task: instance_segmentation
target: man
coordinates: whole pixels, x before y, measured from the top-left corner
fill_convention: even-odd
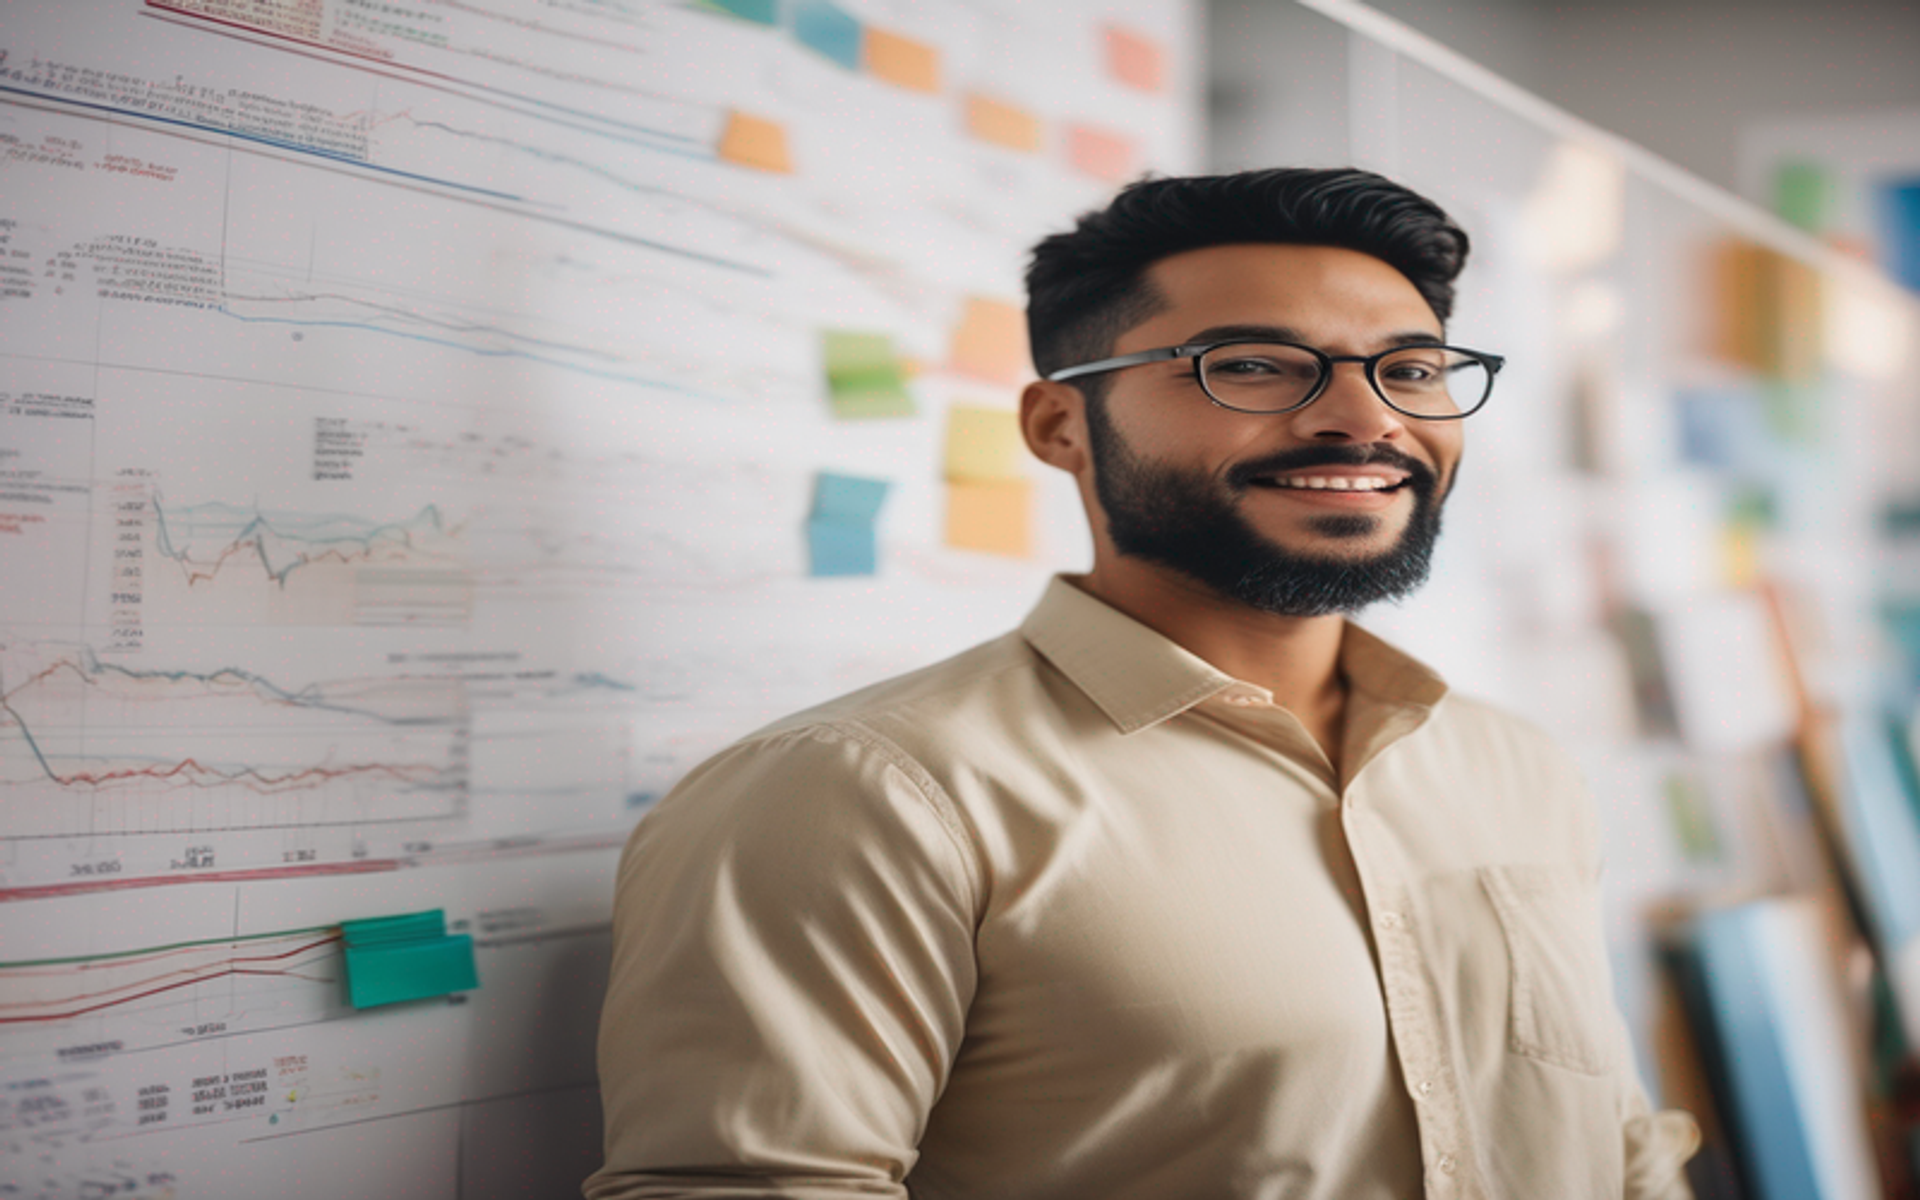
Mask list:
[[[1364,171],[1280,171],[1142,182],[1038,248],[1028,277],[1036,381],[1022,395],[1021,423],[1034,454],[1076,478],[1095,536],[1093,570],[1054,582],[1022,629],[936,666],[855,694],[756,733],[699,768],[637,828],[620,871],[614,967],[600,1041],[609,1157],[585,1189],[592,1198],[702,1196],[1066,1198],[1685,1197],[1682,1167],[1699,1137],[1685,1114],[1649,1114],[1610,991],[1598,913],[1596,836],[1574,770],[1532,727],[1449,692],[1430,671],[1348,622],[1345,614],[1420,582],[1461,457],[1463,418],[1485,402],[1502,360],[1445,344],[1444,325],[1468,240],[1432,203]]]

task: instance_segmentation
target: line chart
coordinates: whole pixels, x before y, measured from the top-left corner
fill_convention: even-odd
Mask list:
[[[427,819],[456,815],[464,806],[468,756],[466,706],[459,684],[442,680],[348,679],[288,688],[237,666],[204,671],[137,669],[102,660],[85,646],[31,643],[0,646],[0,815],[11,838],[171,832]]]
[[[0,1026],[59,1022],[160,997],[176,1000],[172,993],[229,978],[277,978],[329,984],[339,979],[341,931],[334,925],[220,939],[211,938],[114,953],[0,963]]]
[[[363,562],[456,565],[461,561],[456,551],[464,527],[447,521],[437,506],[429,503],[405,520],[382,522],[345,514],[272,510],[213,502],[167,508],[157,488],[152,498],[157,552],[176,565],[188,585],[214,582],[226,569],[257,568],[282,589],[297,571],[322,563],[355,564]]]

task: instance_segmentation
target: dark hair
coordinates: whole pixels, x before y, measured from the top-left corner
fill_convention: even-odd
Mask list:
[[[1166,303],[1145,276],[1152,263],[1178,253],[1216,245],[1274,243],[1335,246],[1371,255],[1396,268],[1410,281],[1444,324],[1452,308],[1454,282],[1470,249],[1467,235],[1433,202],[1374,173],[1351,168],[1327,169],[1281,168],[1228,175],[1148,179],[1127,186],[1105,209],[1082,215],[1073,230],[1049,236],[1036,246],[1027,272],[1029,341],[1039,374],[1108,355],[1118,335],[1157,312]]]

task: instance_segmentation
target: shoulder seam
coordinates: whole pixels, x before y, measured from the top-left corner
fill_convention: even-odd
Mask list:
[[[976,922],[984,912],[983,879],[986,873],[967,825],[951,798],[921,763],[891,739],[854,715],[817,721],[785,732],[795,735],[807,734],[817,730],[829,730],[864,746],[906,776],[929,810],[936,816],[963,862],[965,880]]]

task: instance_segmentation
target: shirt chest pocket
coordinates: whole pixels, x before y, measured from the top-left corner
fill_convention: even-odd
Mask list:
[[[1602,1074],[1615,1068],[1615,1041],[1611,1035],[1612,996],[1596,885],[1569,868],[1536,865],[1482,867],[1476,873],[1501,925],[1510,964],[1508,1047],[1515,1053],[1583,1073]]]

